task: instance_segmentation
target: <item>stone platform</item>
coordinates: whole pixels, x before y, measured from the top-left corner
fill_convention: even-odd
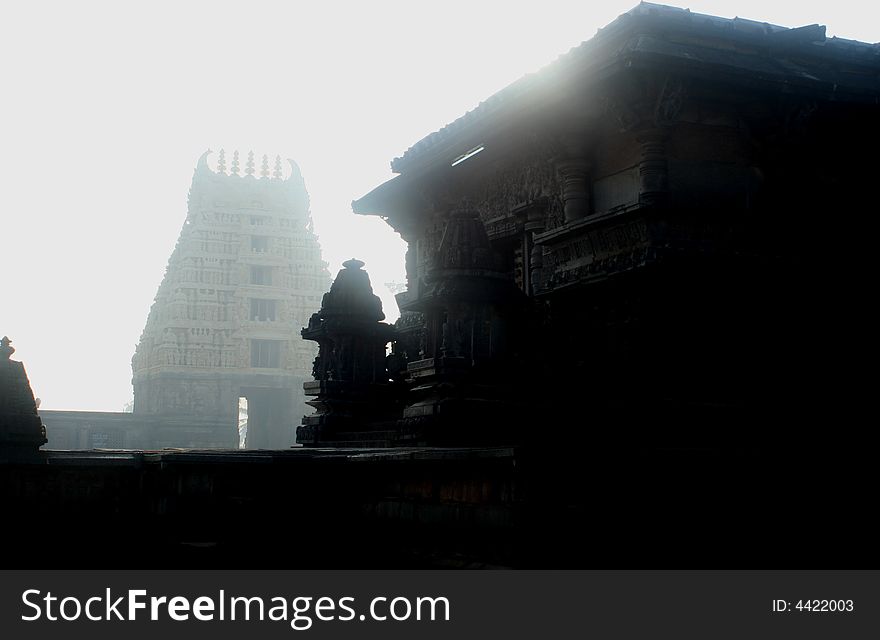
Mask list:
[[[518,567],[523,568],[767,566],[801,565],[807,556],[816,566],[864,564],[877,556],[865,503],[873,483],[867,461],[821,454],[823,473],[816,475],[819,452],[790,454],[674,449],[639,450],[616,446],[590,448],[342,449],[301,448],[284,451],[45,451],[29,461],[0,464],[0,493],[7,525],[4,567],[141,568],[201,567],[312,568]]]

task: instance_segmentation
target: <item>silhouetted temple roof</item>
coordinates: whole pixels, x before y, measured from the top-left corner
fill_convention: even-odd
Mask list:
[[[525,97],[563,77],[571,78],[585,72],[599,77],[623,66],[635,66],[648,60],[661,61],[672,66],[683,66],[748,77],[758,83],[786,83],[836,99],[875,101],[880,87],[880,44],[871,44],[835,37],[826,39],[824,26],[817,25],[789,28],[741,18],[722,18],[664,5],[642,2],[597,32],[593,38],[574,48],[537,73],[527,75],[493,95],[453,122],[417,142],[390,164],[395,173],[407,172],[479,124],[494,116],[518,108]],[[367,203],[355,202],[355,212],[366,213]]]

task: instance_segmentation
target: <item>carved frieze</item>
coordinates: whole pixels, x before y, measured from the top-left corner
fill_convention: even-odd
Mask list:
[[[587,230],[549,245],[549,250],[544,252],[541,281],[538,288],[548,289],[559,284],[577,280],[582,276],[601,274],[606,275],[637,266],[646,259],[650,237],[648,227],[644,220],[634,220],[629,222],[609,227]]]
[[[576,267],[574,262],[566,263],[557,263],[552,271],[546,270],[549,274],[544,283],[544,287],[549,290],[564,284],[587,281],[594,278],[605,277],[644,266],[657,259],[657,250],[653,247],[645,246],[579,264]]]
[[[813,117],[818,110],[818,103],[814,100],[804,100],[796,103],[789,109],[785,116],[784,127],[784,132],[788,135],[801,135],[806,131]]]
[[[614,128],[621,132],[636,131],[653,128],[671,126],[678,118],[684,105],[687,93],[687,86],[684,80],[678,76],[670,74],[658,79],[650,78],[611,90],[600,99],[605,117],[614,124]]]
[[[554,161],[555,153],[552,145],[541,145],[520,156],[513,163],[495,173],[485,180],[484,187],[477,203],[477,208],[483,221],[492,225],[496,233],[504,233],[498,220],[510,217],[514,209],[536,201],[542,200],[546,202],[547,228],[554,228],[562,223],[563,216],[562,185]]]
[[[674,76],[667,76],[659,92],[654,109],[654,121],[657,126],[670,126],[678,117],[684,103],[686,87],[682,79]]]
[[[513,237],[517,235],[521,230],[521,225],[520,221],[510,218],[503,218],[505,219],[496,220],[485,223],[486,231],[490,240]]]
[[[600,98],[602,105],[604,114],[615,123],[617,129],[621,132],[630,131],[638,127],[641,121],[640,117],[636,110],[631,106],[627,100],[622,98],[611,95],[607,95]]]

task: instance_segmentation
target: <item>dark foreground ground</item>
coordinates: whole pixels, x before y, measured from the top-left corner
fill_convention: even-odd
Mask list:
[[[776,450],[588,447],[532,447],[524,448],[238,451],[47,451],[35,460],[0,464],[6,568],[179,568],[183,567],[316,568],[504,567],[527,568],[853,568],[877,565],[875,469],[871,451],[851,449]]]

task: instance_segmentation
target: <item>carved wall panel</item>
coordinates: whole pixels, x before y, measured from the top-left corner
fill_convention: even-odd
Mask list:
[[[546,202],[546,228],[551,229],[561,224],[563,217],[562,186],[554,160],[555,153],[550,145],[537,145],[515,159],[512,164],[496,171],[485,179],[483,190],[478,197],[476,206],[484,223],[497,224],[499,219],[509,217],[516,208],[541,200]]]

